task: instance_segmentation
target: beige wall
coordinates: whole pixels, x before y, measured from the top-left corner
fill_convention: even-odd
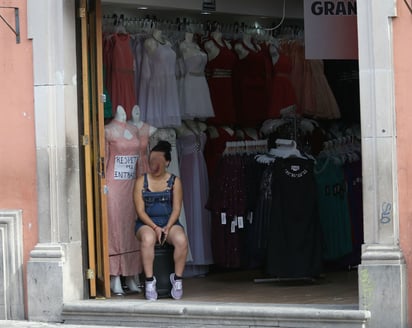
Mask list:
[[[23,230],[24,264],[29,259],[29,253],[37,242],[37,204],[34,120],[32,43],[27,38],[26,1],[4,1],[1,6],[14,6],[19,8],[21,39],[20,43],[16,44],[16,37],[4,22],[0,20],[0,132],[0,209],[21,209],[23,213]],[[15,24],[13,9],[0,9],[0,13],[14,28]],[[26,272],[25,264],[24,277]]]
[[[412,42],[412,15],[407,8],[403,1],[398,1],[398,16],[394,20],[394,54],[395,76],[395,92],[397,123],[396,121],[397,132],[398,172],[400,233],[400,244],[406,260],[408,271],[408,301],[409,307],[408,311],[409,323],[412,323],[412,233],[412,107]]]

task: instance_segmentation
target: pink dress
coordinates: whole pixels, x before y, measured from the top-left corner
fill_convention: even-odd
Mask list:
[[[128,123],[112,120],[105,128],[106,167],[107,199],[108,221],[108,239],[110,270],[110,274],[116,276],[133,276],[141,272],[142,264],[141,265],[140,246],[134,234],[134,228],[136,217],[136,213],[133,198],[133,189],[136,177],[136,166],[139,150],[139,144],[137,127]]]

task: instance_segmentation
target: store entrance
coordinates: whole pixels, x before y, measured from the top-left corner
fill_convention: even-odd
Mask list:
[[[185,300],[205,300],[239,302],[257,302],[264,301],[268,303],[311,303],[315,302],[329,304],[333,303],[348,304],[357,303],[357,274],[355,261],[347,265],[343,263],[328,263],[327,272],[315,281],[288,279],[281,279],[265,276],[260,270],[252,269],[237,269],[211,265],[206,274],[202,274],[185,279]],[[104,15],[99,1],[92,1],[87,4],[87,20],[84,26],[84,36],[88,43],[83,48],[83,70],[91,73],[83,78],[84,84],[91,87],[83,89],[83,93],[90,96],[84,98],[84,104],[90,103],[90,108],[84,107],[85,132],[90,127],[90,135],[92,140],[99,141],[90,144],[90,158],[85,167],[86,175],[90,177],[88,198],[89,236],[89,260],[91,264],[95,263],[96,269],[91,271],[96,273],[96,280],[91,279],[90,297],[104,296],[110,298],[109,273],[107,248],[107,225],[106,208],[104,188],[105,184],[104,169],[104,134],[103,127],[104,121],[102,103],[98,100],[103,93],[102,58],[102,35]],[[330,153],[335,157],[346,154],[338,154],[333,151],[344,150],[344,146],[351,146],[351,138],[341,138],[346,122],[319,121],[320,126],[336,135],[330,134]],[[357,78],[346,74],[337,74],[333,78],[338,88]],[[123,297],[134,299],[144,299],[143,294],[127,292],[127,286],[123,286],[126,293]],[[289,130],[285,133],[297,132],[293,125],[297,121],[289,120]],[[337,68],[333,63],[329,63],[330,72]],[[351,93],[351,99],[342,94],[342,100],[355,99]],[[134,28],[135,21],[129,20],[130,26]],[[103,282],[101,286],[92,284],[99,281]],[[112,15],[108,13],[105,17],[111,19]],[[350,123],[358,123],[358,117]],[[356,105],[350,109],[356,111]],[[342,88],[348,93],[349,88]],[[349,108],[352,104],[344,104]],[[87,118],[89,111],[92,115]],[[351,116],[357,116],[351,112]],[[244,297],[246,291],[248,297]]]

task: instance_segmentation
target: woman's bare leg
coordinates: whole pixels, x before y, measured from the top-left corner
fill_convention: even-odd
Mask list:
[[[154,249],[156,241],[156,235],[152,228],[148,226],[144,225],[137,232],[136,236],[140,243],[141,254],[142,258],[143,269],[146,277],[153,277],[153,265],[155,252]]]
[[[169,233],[167,237],[167,242],[174,246],[174,253],[175,275],[182,277],[184,270],[186,262],[188,250],[188,243],[186,235],[182,227],[177,225],[173,225],[169,230]]]

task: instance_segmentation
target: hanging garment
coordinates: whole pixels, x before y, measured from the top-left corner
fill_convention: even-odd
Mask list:
[[[191,42],[183,41],[185,48],[191,48],[187,50],[180,59],[181,65],[181,77],[179,83],[179,91],[181,103],[181,113],[182,119],[207,118],[214,117],[214,113],[210,96],[209,87],[206,80],[204,72],[207,61],[207,56],[205,52],[201,51],[197,44]]]
[[[211,248],[210,229],[210,213],[206,210],[205,206],[209,189],[208,179],[206,165],[203,155],[203,151],[206,138],[205,134],[201,132],[197,132],[198,134],[183,135],[177,138],[177,144],[182,184],[183,190],[183,200],[185,207],[187,226],[187,233],[192,253],[193,261],[185,267],[185,276],[206,274],[209,270],[208,265],[213,263]]]
[[[134,105],[136,105],[135,87],[134,80],[134,57],[131,49],[130,36],[127,34],[113,34],[110,38],[109,42],[111,42],[111,54],[109,58],[110,62],[110,68],[107,73],[108,74],[107,79],[112,80],[107,87],[109,92],[112,104],[113,116],[118,105],[122,106],[125,110],[127,115],[127,119],[131,119],[131,112]]]
[[[138,156],[137,175],[139,176],[149,172],[150,171],[148,157],[149,148],[148,150],[150,134],[150,127],[151,126],[146,123],[142,123],[144,124],[139,128],[138,129],[138,137],[139,141],[138,152]]]
[[[317,277],[321,274],[322,264],[321,237],[316,192],[316,185],[313,172],[314,161],[293,157],[287,158],[277,158],[273,165],[272,204],[270,222],[268,228],[267,248],[265,272],[270,276],[284,278],[298,278]]]
[[[114,276],[133,276],[141,272],[142,266],[140,252],[140,246],[134,234],[134,223],[136,219],[136,213],[133,198],[133,190],[136,177],[136,164],[138,159],[139,145],[137,128],[130,124],[115,119],[105,126],[106,170],[108,229],[108,241],[110,270],[110,274]]]
[[[276,63],[273,67],[272,86],[271,85],[272,93],[271,102],[269,108],[267,118],[280,118],[280,111],[288,106],[295,105],[297,101],[294,88],[289,78],[292,68],[291,62],[288,56],[287,56],[279,52],[279,57]]]
[[[244,174],[245,167],[242,155],[226,155],[221,157],[216,168],[215,174],[211,183],[208,201],[205,207],[211,212],[212,218],[212,245],[213,257],[215,265],[225,268],[239,268],[248,266],[243,259],[245,247],[245,237],[248,224],[246,218],[246,194]]]
[[[271,74],[272,76],[271,62],[269,58],[268,49],[265,47],[259,50],[250,48],[242,41],[242,46],[247,50],[248,54],[243,58],[238,60],[233,72],[234,91],[236,111],[236,123],[241,126],[246,127],[254,127],[262,123],[267,117],[271,96]]]
[[[163,44],[158,42],[156,48],[150,53],[144,48],[141,66],[139,97],[139,105],[141,109],[142,120],[151,125],[157,128],[179,126],[181,123],[181,119],[176,78],[176,53],[168,42]]]
[[[232,130],[225,129],[224,127],[213,127],[213,133],[211,128],[207,130],[207,140],[204,151],[205,160],[206,160],[209,179],[211,179],[215,176],[216,167],[225,149],[226,142],[238,140],[236,136]]]
[[[209,124],[217,125],[234,124],[236,121],[236,111],[234,103],[233,78],[232,73],[237,60],[235,53],[230,49],[225,46],[222,46],[212,38],[210,39],[219,50],[219,54],[207,63],[205,70],[215,116],[207,120]]]
[[[323,258],[326,260],[334,260],[348,254],[352,251],[352,243],[350,217],[348,204],[347,191],[342,164],[337,164],[329,157],[318,158],[315,170],[315,174],[319,204],[320,221],[322,230],[323,250]]]

